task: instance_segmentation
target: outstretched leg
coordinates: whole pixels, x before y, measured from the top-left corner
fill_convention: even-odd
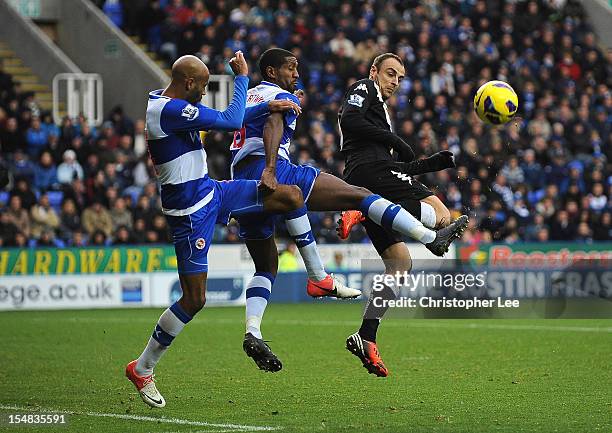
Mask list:
[[[310,209],[319,211],[359,209],[370,220],[386,229],[395,231],[408,236],[426,245],[428,249],[438,256],[442,256],[448,249],[451,242],[459,237],[467,225],[468,219],[464,215],[450,225],[436,232],[426,227],[416,218],[403,208],[364,188],[351,185],[334,176],[322,173],[317,179],[308,203]]]

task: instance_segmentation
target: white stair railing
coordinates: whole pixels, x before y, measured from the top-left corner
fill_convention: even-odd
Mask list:
[[[99,74],[91,73],[60,73],[55,76],[53,80],[53,119],[56,124],[60,124],[64,115],[74,119],[81,114],[85,116],[91,126],[99,126],[103,121],[103,85],[102,78]],[[60,110],[62,102],[64,105],[64,110]]]

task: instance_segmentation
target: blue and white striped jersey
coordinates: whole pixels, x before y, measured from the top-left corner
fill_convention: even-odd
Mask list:
[[[251,110],[252,108],[275,99],[288,99],[293,101],[299,105],[299,101],[296,96],[281,88],[277,85],[263,80],[259,85],[251,89],[247,93],[247,109],[242,128],[234,133],[234,139],[230,147],[232,154],[232,166],[248,155],[265,155],[265,151],[263,143],[263,129],[270,112]],[[278,153],[279,157],[289,160],[289,148],[291,139],[295,130],[297,115],[293,110],[284,113],[284,130]],[[259,115],[251,116],[250,113],[258,113]]]
[[[248,77],[237,76],[235,80],[234,95],[231,103],[224,112],[211,109],[199,103],[193,105],[184,100],[162,96],[163,90],[150,91],[146,116],[146,128],[148,149],[161,185],[162,210],[164,214],[174,216],[190,215],[203,207],[212,200],[214,193],[213,181],[208,177],[207,157],[198,131],[211,129],[236,130],[243,123]]]

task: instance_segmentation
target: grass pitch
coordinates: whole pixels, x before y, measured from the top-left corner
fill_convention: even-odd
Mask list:
[[[125,364],[140,354],[162,310],[110,310],[1,313],[0,380],[0,431],[115,432],[208,432],[261,431],[265,428],[285,432],[612,432],[612,320],[386,320],[379,333],[379,347],[391,374],[386,380],[369,375],[344,348],[344,339],[358,327],[361,308],[358,304],[324,303],[295,305],[270,304],[262,331],[283,362],[284,370],[275,374],[261,372],[242,352],[243,308],[207,308],[186,327],[156,369],[158,386],[168,402],[163,410],[153,410],[144,405],[124,375]],[[6,423],[8,414],[62,411],[69,412],[67,426],[14,427]]]

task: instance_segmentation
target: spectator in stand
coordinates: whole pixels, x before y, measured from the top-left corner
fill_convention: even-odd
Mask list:
[[[20,195],[12,195],[9,202],[9,207],[7,213],[9,221],[19,229],[27,238],[30,234],[31,224],[30,218],[27,210],[22,207],[22,203]]]
[[[608,203],[608,198],[604,194],[604,189],[602,183],[595,183],[592,188],[592,192],[588,195],[589,205],[589,209],[596,213],[600,213],[607,207]]]
[[[518,159],[516,156],[512,156],[508,161],[508,163],[502,168],[501,173],[507,180],[508,184],[515,189],[518,185],[523,183],[525,179],[523,169],[519,165]]]
[[[51,230],[43,230],[39,238],[33,239],[30,244],[31,246],[36,247],[61,248],[66,245],[61,240],[56,238],[55,233]]]
[[[171,233],[168,227],[166,219],[160,212],[154,216],[151,226],[151,229],[155,231],[157,236],[158,241],[163,243],[172,242],[172,238]]]
[[[9,246],[14,243],[15,236],[19,230],[11,216],[7,210],[0,210],[0,247],[5,247]]]
[[[88,241],[86,236],[80,229],[75,231],[72,234],[72,238],[69,243],[70,246],[75,247],[84,247],[88,245]]]
[[[556,215],[554,220],[551,225],[551,240],[565,241],[569,239],[573,239],[575,237],[577,229],[575,223],[570,221],[568,212],[564,210],[560,210]]]
[[[41,128],[41,123],[39,117],[33,117],[31,123],[31,124],[26,133],[26,138],[27,148],[28,154],[32,160],[36,160],[39,156],[42,150],[46,147],[48,142],[47,137],[46,131]]]
[[[134,218],[134,225],[132,233],[132,237],[134,241],[134,243],[138,244],[142,244],[146,242],[146,221],[142,218]]]
[[[278,264],[278,272],[280,273],[295,272],[299,271],[299,264],[296,253],[297,251],[295,244],[289,241],[285,250],[279,255]]]
[[[4,128],[0,128],[0,141],[1,145],[0,149],[3,155],[10,155],[14,153],[18,150],[25,151],[26,146],[25,143],[25,138],[22,133],[18,129],[17,117],[9,117],[6,122],[6,126]]]
[[[84,175],[82,167],[76,159],[76,154],[74,150],[68,148],[63,154],[63,161],[58,167],[57,172],[57,176],[59,183],[64,185],[72,182],[76,178],[80,180],[84,180]]]
[[[34,164],[30,161],[25,153],[19,148],[15,152],[13,156],[12,164],[10,164],[9,168],[14,178],[19,178],[26,179],[26,181],[32,183],[34,178],[34,174],[35,168]]]
[[[105,15],[112,21],[114,25],[120,28],[123,26],[124,19],[123,12],[122,3],[118,0],[105,0],[102,9]]]
[[[112,234],[113,224],[110,212],[103,206],[100,200],[94,200],[91,206],[84,210],[81,219],[83,227],[92,239],[94,232],[101,231],[107,238]]]
[[[26,234],[22,231],[20,229],[15,235],[12,242],[8,243],[6,247],[26,248],[29,246],[28,243],[28,238]]]
[[[125,227],[129,230],[132,228],[133,221],[132,214],[126,206],[125,198],[118,197],[115,201],[111,209],[110,214],[112,219],[113,225],[113,232],[117,232],[117,231],[120,226]]]
[[[48,231],[55,232],[55,230],[59,228],[60,224],[59,218],[55,210],[51,206],[49,202],[49,196],[44,192],[40,197],[38,203],[31,208],[31,235],[35,238],[39,238],[43,231]]]
[[[125,226],[119,226],[115,232],[115,236],[114,238],[113,245],[126,245],[133,244],[134,242],[130,233],[129,229]]]
[[[75,203],[71,198],[66,198],[62,204],[60,215],[60,223],[59,230],[60,238],[66,241],[70,240],[73,232],[81,229],[81,218]]]
[[[594,241],[612,241],[612,213],[608,211],[601,214],[598,222],[594,225],[593,236]]]
[[[39,161],[34,172],[34,180],[33,184],[34,188],[40,192],[43,192],[48,190],[57,188],[59,184],[57,176],[57,169],[54,163],[53,158],[50,152],[45,150],[40,154]]]
[[[33,205],[37,203],[37,199],[36,195],[32,190],[30,184],[26,179],[22,178],[18,178],[14,181],[16,182],[15,187],[11,192],[11,196],[16,195],[20,197],[22,206],[25,210],[29,212]]]
[[[103,231],[99,229],[97,229],[91,234],[90,239],[90,245],[93,246],[99,246],[97,247],[107,246],[109,243],[107,234]]]
[[[46,137],[52,136],[59,137],[60,133],[60,129],[54,122],[51,113],[47,112],[43,114],[41,124],[41,128],[44,132]]]

